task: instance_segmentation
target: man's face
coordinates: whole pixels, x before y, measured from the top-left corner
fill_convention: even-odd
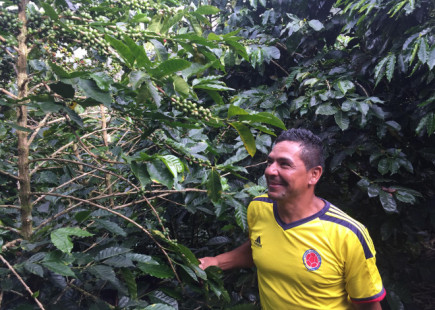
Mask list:
[[[311,172],[307,171],[304,162],[301,160],[300,155],[302,148],[298,142],[282,141],[275,145],[268,157],[268,162],[265,171],[265,175],[268,186],[268,194],[271,199],[278,201],[288,201],[296,198],[307,191],[309,187],[309,183]]]

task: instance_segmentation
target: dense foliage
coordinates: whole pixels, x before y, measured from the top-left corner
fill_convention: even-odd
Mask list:
[[[308,127],[324,139],[327,153],[326,171],[317,193],[343,209],[369,227],[378,252],[378,262],[388,295],[383,307],[394,309],[429,309],[434,296],[435,160],[435,88],[434,1],[255,1],[224,1],[198,2],[134,0],[122,1],[6,1],[0,2],[0,240],[1,244],[0,303],[2,309],[94,309],[253,309],[258,307],[254,269],[222,273],[216,269],[200,271],[196,257],[215,254],[240,244],[246,237],[246,206],[252,197],[265,192],[263,164],[275,134],[287,127]]]

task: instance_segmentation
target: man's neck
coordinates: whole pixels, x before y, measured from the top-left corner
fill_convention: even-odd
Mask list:
[[[289,224],[308,217],[315,214],[321,210],[324,206],[324,201],[314,195],[307,197],[291,201],[277,201],[278,213],[281,219],[284,223]]]

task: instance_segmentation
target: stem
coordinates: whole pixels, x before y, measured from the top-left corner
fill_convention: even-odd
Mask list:
[[[27,134],[26,132],[18,130],[17,132],[18,140],[18,175],[20,179],[19,182],[19,196],[21,207],[21,233],[24,238],[28,240],[31,236],[32,232],[32,207],[30,195],[31,186],[30,185],[29,160],[29,146]],[[27,97],[28,93],[27,82],[28,84],[27,63],[28,50],[26,43],[27,36],[26,17],[26,7],[29,0],[21,0],[19,4],[18,17],[22,24],[21,31],[17,38],[18,42],[17,75],[18,100]],[[28,126],[28,112],[26,104],[22,104],[17,109],[17,122],[19,126],[27,128]]]
[[[39,307],[40,309],[45,310],[44,306],[42,305],[36,297],[34,297],[34,293],[32,291],[27,285],[24,281],[11,265],[9,263],[2,255],[0,255],[0,259],[11,271],[18,279],[25,288],[30,294],[35,301]]]
[[[109,142],[108,144],[107,124],[104,105],[101,104],[100,106],[101,122],[103,138],[103,141],[106,148],[108,148]],[[105,176],[105,181],[109,196],[113,193],[111,183],[111,177],[108,173]],[[115,204],[113,198],[110,198],[110,204],[112,208],[113,208]]]

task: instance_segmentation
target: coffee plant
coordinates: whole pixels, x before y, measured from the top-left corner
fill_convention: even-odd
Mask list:
[[[383,309],[429,309],[433,303],[435,219],[434,204],[435,149],[434,78],[435,55],[433,18],[435,10],[433,1],[275,1],[194,1],[106,0],[0,1],[0,308],[9,309],[259,309],[254,270],[236,270],[223,273],[217,269],[199,270],[197,257],[213,255],[235,247],[246,240],[246,207],[251,198],[266,191],[263,175],[265,161],[275,135],[287,127],[306,127],[319,134],[326,143],[326,169],[316,193],[337,205],[369,227],[377,250],[378,264],[388,293]]]

